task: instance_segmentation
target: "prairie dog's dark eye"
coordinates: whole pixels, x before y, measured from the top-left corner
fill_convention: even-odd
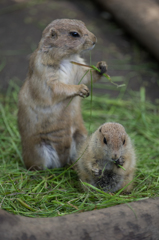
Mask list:
[[[70,31],[70,35],[73,37],[80,37],[79,33],[77,32],[73,32],[75,31],[71,32]]]
[[[105,137],[104,137],[103,141],[106,145],[107,143],[107,141]]]
[[[124,138],[123,145],[125,144],[125,140]]]
[[[52,38],[56,37],[57,34],[55,30],[53,29],[51,29],[51,37],[54,37]]]

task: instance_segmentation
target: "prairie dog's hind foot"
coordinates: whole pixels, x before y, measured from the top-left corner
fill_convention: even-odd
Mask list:
[[[27,168],[27,169],[32,170],[43,170],[48,168],[49,169],[57,168],[62,167],[62,166],[59,160],[59,157],[54,147],[50,145],[45,143],[41,143],[40,145],[36,145],[30,154],[25,156],[24,158],[24,162]],[[27,160],[29,159],[30,161]]]

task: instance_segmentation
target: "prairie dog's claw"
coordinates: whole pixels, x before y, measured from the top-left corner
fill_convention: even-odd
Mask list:
[[[79,90],[79,95],[78,93],[79,96],[85,98],[83,97],[88,97],[89,95],[89,90],[87,86],[83,84],[79,85],[80,89]]]
[[[102,172],[101,170],[96,168],[92,168],[92,173],[96,176],[100,176]]]

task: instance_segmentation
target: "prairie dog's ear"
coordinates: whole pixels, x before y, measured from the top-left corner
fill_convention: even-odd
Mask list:
[[[121,139],[123,143],[124,146],[126,142],[126,134],[122,134]]]
[[[101,133],[102,126],[101,128],[100,126],[99,132]]]
[[[42,40],[42,44],[41,42],[42,47],[41,48],[43,52],[48,52],[51,47],[52,49],[54,42],[55,41],[51,41],[57,38],[57,31],[55,29],[51,28],[50,28],[48,32],[46,34]]]
[[[51,28],[50,30],[50,34],[52,38],[56,38],[57,37],[57,33],[55,29]]]

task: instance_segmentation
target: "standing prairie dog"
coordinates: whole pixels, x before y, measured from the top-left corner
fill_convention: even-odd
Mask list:
[[[18,124],[21,137],[23,158],[25,165],[28,169],[35,169],[56,168],[61,167],[68,163],[75,160],[76,154],[76,149],[81,141],[87,136],[87,132],[84,126],[81,113],[80,102],[81,97],[89,97],[89,90],[85,84],[89,84],[91,81],[90,73],[85,73],[91,68],[74,65],[70,61],[74,61],[82,64],[86,64],[79,54],[87,50],[92,50],[96,42],[96,37],[88,30],[83,22],[78,20],[62,19],[57,19],[49,24],[44,30],[38,47],[32,55],[30,61],[28,75],[20,91],[19,96]],[[100,73],[92,69],[92,78],[94,82],[100,80],[102,74],[106,72],[106,62],[98,62],[97,66],[101,71]],[[82,82],[79,83],[82,78]]]
[[[110,122],[104,124],[98,128],[95,132],[82,143],[77,155],[78,160],[76,164],[76,168],[78,172],[79,177],[81,181],[86,182],[94,186],[102,188],[105,191],[114,192],[126,186],[133,178],[135,167],[136,161],[135,154],[130,138],[127,134],[124,128],[121,124],[117,123]],[[130,191],[132,187],[132,183],[128,185],[124,191]],[[123,166],[126,170],[119,167],[119,165]]]

